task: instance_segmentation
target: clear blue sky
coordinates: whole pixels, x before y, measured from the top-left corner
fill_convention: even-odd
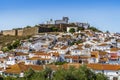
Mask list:
[[[61,19],[63,16],[67,16],[69,17],[71,22],[75,21],[80,22],[87,22],[96,27],[100,29],[105,31],[108,30],[112,32],[120,32],[120,0],[0,0],[0,30],[12,29],[13,28],[20,27],[24,27],[28,25],[32,26],[36,24],[42,23],[52,18],[55,20],[57,19]]]

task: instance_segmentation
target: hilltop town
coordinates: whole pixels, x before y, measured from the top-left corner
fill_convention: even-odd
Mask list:
[[[69,18],[68,17],[64,17],[60,20],[54,20],[50,19],[50,20],[45,22],[44,24],[40,24],[33,26],[27,26],[23,28],[14,28],[11,30],[5,30],[1,31],[1,34],[5,35],[18,36],[22,36],[33,35],[45,32],[66,32],[67,31],[68,33],[68,27],[75,27],[73,28],[78,27],[81,29],[82,28],[86,28],[90,27],[90,24],[86,23],[76,22],[69,22]],[[76,28],[75,30],[77,30]]]
[[[69,18],[67,17],[63,17],[63,19],[54,21],[51,19],[44,24],[40,24],[33,27],[28,26],[24,28],[9,30],[5,30],[1,32],[1,35],[8,36],[29,36],[28,38],[21,40],[17,39],[10,44],[5,46],[0,53],[0,74],[6,76],[16,76],[24,77],[24,72],[31,68],[36,71],[38,71],[44,69],[49,66],[51,69],[55,70],[62,66],[64,68],[68,68],[69,66],[73,66],[78,67],[84,64],[88,67],[92,69],[95,73],[102,73],[107,76],[110,80],[112,80],[116,78],[119,80],[120,79],[119,75],[120,75],[119,69],[120,71],[120,34],[117,33],[103,32],[94,27],[91,27],[90,24],[86,23],[77,22],[73,23],[69,23]]]

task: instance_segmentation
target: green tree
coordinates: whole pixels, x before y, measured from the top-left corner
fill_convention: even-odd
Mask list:
[[[10,42],[8,45],[7,43],[7,47],[9,50],[13,49],[13,47]]]
[[[73,29],[72,27],[69,31],[70,33],[74,33],[75,31],[74,27]]]
[[[58,30],[58,28],[54,27],[52,28],[53,32],[59,31]]]
[[[6,47],[3,47],[2,50],[4,52],[6,52],[10,50]]]
[[[108,30],[105,32],[109,34],[110,33]]]
[[[108,80],[108,79],[104,74],[100,73],[99,72],[96,76],[96,80]]]
[[[65,78],[66,70],[62,68],[60,68],[60,69],[53,73],[53,80],[65,80]]]
[[[6,76],[8,77],[4,77],[3,80],[18,80],[14,77]]]
[[[77,80],[75,73],[76,70],[78,70],[74,68],[76,67],[70,66],[70,68],[66,71],[65,78],[63,79],[68,80]]]
[[[14,41],[12,45],[14,49],[18,47],[20,45],[20,41],[18,40],[15,41],[15,43]]]
[[[78,27],[78,32],[79,30],[82,31],[86,29],[83,27]]]
[[[95,73],[84,65],[82,66],[78,69],[76,73],[77,77],[77,80],[96,80],[96,76]]]
[[[51,78],[52,74],[52,69],[47,67],[44,71],[44,75],[45,79],[47,79],[51,80],[52,76]]]
[[[63,62],[56,62],[53,64],[58,65],[62,65],[68,62],[65,61]]]
[[[33,76],[35,73],[35,72],[31,67],[29,70],[25,72],[25,78],[26,80],[30,80]]]
[[[31,28],[31,26],[27,26],[24,28]]]
[[[103,32],[101,30],[97,29],[97,28],[92,26],[92,27],[87,28],[89,29],[96,32]]]

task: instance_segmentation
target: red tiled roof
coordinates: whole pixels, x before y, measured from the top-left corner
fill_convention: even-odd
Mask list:
[[[89,64],[87,65],[90,69],[91,68],[95,70],[119,70],[120,69],[120,65],[116,65],[106,64]]]
[[[33,57],[28,59],[29,60],[50,60],[50,58],[43,58],[37,57]]]
[[[111,52],[115,52],[119,50],[120,50],[119,48],[111,48],[110,50]]]
[[[87,67],[92,69],[95,70],[120,70],[120,65],[116,65],[108,64],[86,64]],[[78,68],[83,64],[74,63],[76,64],[71,63],[67,64],[64,64],[64,68],[67,68],[68,70],[69,66],[73,66],[77,68]]]
[[[5,73],[9,73],[18,74],[22,72],[26,71],[30,68],[32,68],[34,70],[42,70],[43,68],[43,66],[33,65],[25,65],[22,63],[18,63],[20,64],[16,64],[11,66],[5,70]]]

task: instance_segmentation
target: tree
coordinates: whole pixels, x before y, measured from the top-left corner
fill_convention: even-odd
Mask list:
[[[78,27],[78,32],[79,30],[82,31],[86,29],[83,27]]]
[[[75,72],[77,69],[76,70],[74,66],[70,66],[70,67],[66,72],[65,78],[63,79],[68,80],[77,80],[77,78],[75,74]]]
[[[24,28],[31,28],[31,26],[27,26]]]
[[[7,47],[9,50],[13,49],[13,47],[10,42],[8,45],[7,43]]]
[[[75,67],[71,66],[70,67],[70,68],[66,70],[64,69],[57,70],[54,74],[53,79],[54,80],[96,80],[96,74],[91,70],[85,66],[81,66],[80,68],[76,69]]]
[[[92,27],[87,28],[89,29],[96,32],[102,32],[102,31],[92,26]]]
[[[58,28],[54,27],[51,27],[52,31],[54,32],[58,31]]]
[[[105,32],[109,34],[110,33],[108,30]]]
[[[65,75],[65,69],[61,68],[60,69],[53,73],[53,80],[66,80],[64,79]]]
[[[62,65],[68,62],[65,61],[61,62],[59,61],[54,63],[56,64],[54,65]]]
[[[12,45],[14,49],[18,47],[20,45],[20,41],[18,40],[15,41],[15,43],[14,41]]]
[[[46,78],[51,79],[52,73],[52,69],[47,67],[44,71],[44,75],[45,79],[48,79]]]
[[[14,41],[12,43],[8,43],[5,48],[4,46],[2,49],[2,51],[4,51],[5,52],[16,48],[20,45],[20,41],[18,40]]]
[[[3,80],[18,80],[14,77],[6,76],[8,77],[4,77]],[[2,80],[1,78],[0,80]]]
[[[99,72],[96,76],[96,80],[108,80],[108,79],[104,74],[100,73]]]
[[[90,69],[86,67],[88,66],[83,65],[79,68],[78,69],[75,74],[77,75],[77,80],[96,80],[96,76],[95,73]],[[79,74],[79,75],[78,76],[78,74]]]
[[[32,78],[33,74],[34,76],[35,71],[31,68],[29,70],[25,72],[25,76],[26,80],[30,80],[28,79]]]
[[[74,33],[75,31],[74,27],[73,29],[72,27],[69,31],[70,33]]]
[[[6,47],[2,47],[1,51],[2,50],[4,52],[6,52],[10,50]]]

